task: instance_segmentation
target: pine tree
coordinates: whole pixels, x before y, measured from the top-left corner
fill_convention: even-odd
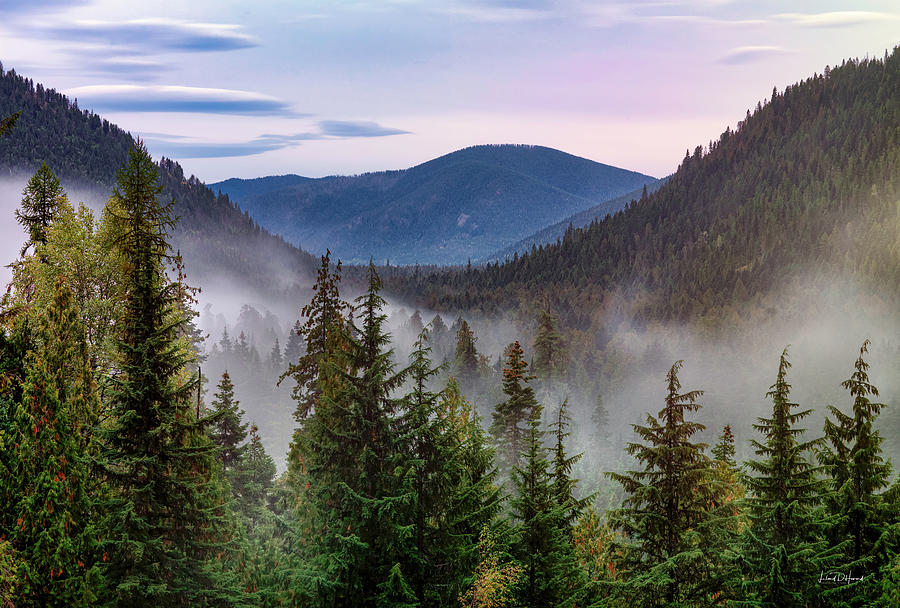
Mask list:
[[[674,606],[697,602],[723,590],[722,555],[727,544],[715,533],[729,529],[715,511],[721,489],[713,473],[711,462],[705,453],[706,444],[691,442],[691,437],[705,428],[702,424],[685,420],[685,414],[701,407],[696,401],[703,391],[679,392],[681,385],[677,375],[682,364],[679,360],[668,372],[665,406],[656,417],[648,414],[646,426],[633,425],[634,430],[645,443],[629,443],[626,451],[644,465],[644,470],[607,474],[621,484],[627,495],[622,507],[612,513],[611,525],[623,535],[614,550],[623,554],[616,566],[625,578],[608,584],[612,591],[634,605],[651,607]]]
[[[71,300],[71,293],[60,278],[54,300],[39,321],[37,344],[28,355],[22,400],[16,416],[17,427],[16,456],[9,481],[20,485],[12,514],[17,519],[9,537],[21,561],[17,575],[21,594],[12,602],[16,607],[93,606],[103,596],[102,579],[93,560],[95,545],[91,519],[93,506],[89,491],[90,450],[86,443],[86,430],[92,426],[99,406],[88,360],[85,334]]]
[[[820,444],[821,440],[799,441],[799,436],[805,431],[796,425],[813,410],[794,411],[801,406],[790,401],[790,386],[786,380],[790,365],[786,348],[781,356],[776,380],[767,394],[774,404],[770,418],[759,418],[754,427],[765,436],[765,442],[752,441],[756,454],[763,459],[746,462],[751,473],[744,479],[750,494],[746,501],[750,525],[745,532],[739,557],[743,576],[741,605],[775,608],[806,607],[819,603],[821,589],[816,582],[819,573],[828,567],[827,544],[823,537],[824,520],[818,508],[823,488],[818,469],[811,464],[804,455]],[[726,429],[716,457],[725,464],[733,453],[733,443],[728,442],[730,427]]]
[[[279,383],[286,377],[292,377],[296,384],[292,390],[292,395],[297,404],[294,416],[298,423],[308,416],[316,404],[319,395],[318,384],[321,361],[326,358],[330,333],[338,331],[342,328],[349,306],[340,297],[338,288],[341,275],[341,265],[339,261],[332,270],[329,250],[321,259],[321,263],[313,289],[314,293],[312,300],[301,309],[301,317],[307,320],[298,328],[298,335],[305,344],[305,353],[297,359],[289,358],[289,369],[281,375]],[[293,356],[293,346],[289,340],[288,344],[289,354]]]
[[[475,346],[476,338],[468,323],[465,319],[459,319],[459,328],[456,334],[456,346],[454,362],[454,367],[455,373],[460,382],[467,385],[474,381],[477,377],[479,368],[478,363],[478,354]]]
[[[238,468],[246,450],[245,442],[247,435],[247,424],[242,421],[244,412],[239,408],[240,402],[234,398],[234,388],[227,370],[222,375],[212,402],[212,410],[207,419],[208,433],[210,438],[216,446],[216,458],[220,462],[227,479]]]
[[[727,466],[730,470],[738,467],[734,457],[736,452],[734,435],[730,425],[725,425],[721,436],[716,445],[712,448],[711,452],[714,458]]]
[[[267,358],[267,363],[270,369],[280,373],[284,364],[284,360],[278,338],[276,337],[273,346]]]
[[[133,606],[213,605],[222,606],[243,604],[235,576],[224,569],[218,555],[229,550],[232,533],[224,490],[217,478],[213,444],[205,437],[202,420],[196,418],[192,404],[197,379],[184,373],[191,356],[188,348],[177,340],[177,330],[186,320],[178,314],[177,287],[167,282],[163,264],[167,256],[166,232],[173,227],[172,202],[161,204],[158,170],[141,142],[131,148],[128,163],[120,171],[113,199],[120,237],[118,245],[124,259],[125,307],[118,347],[120,373],[113,380],[110,399],[111,421],[103,431],[102,465],[113,492],[104,506],[104,574],[111,585],[107,600],[113,604]]]
[[[564,511],[564,517],[561,522],[562,531],[568,535],[571,528],[582,512],[591,502],[592,496],[588,496],[580,499],[575,497],[575,489],[579,480],[571,478],[572,468],[582,458],[583,454],[568,456],[566,452],[565,443],[569,435],[568,429],[571,419],[567,411],[568,400],[564,400],[558,409],[557,416],[551,427],[556,440],[553,450],[553,460],[552,464],[553,478],[553,492],[557,506]]]
[[[393,419],[402,404],[390,395],[406,380],[406,369],[395,373],[390,350],[385,350],[389,340],[383,329],[385,317],[381,311],[385,301],[379,294],[381,284],[375,269],[370,266],[368,291],[356,300],[356,315],[361,321],[361,327],[331,329],[326,332],[325,354],[318,366],[320,371],[315,390],[316,400],[295,436],[295,450],[303,470],[296,480],[300,483],[301,523],[309,540],[307,586],[319,605],[340,605],[375,606],[380,592],[379,586],[390,578],[390,570],[413,551],[410,522],[401,506],[413,504],[413,492],[396,473],[406,460],[402,435],[397,432]]]
[[[838,562],[842,568],[859,573],[869,573],[879,570],[891,556],[876,550],[876,546],[883,544],[882,537],[891,531],[889,526],[896,518],[893,502],[885,499],[884,491],[888,486],[892,471],[891,463],[885,460],[881,446],[883,439],[875,426],[875,421],[885,405],[871,400],[879,395],[878,390],[868,379],[869,364],[865,359],[870,343],[867,339],[862,346],[850,378],[841,384],[853,399],[853,415],[845,414],[835,406],[829,406],[829,410],[834,419],[826,418],[825,433],[829,446],[820,453],[820,461],[826,467],[830,480],[830,489],[825,503],[834,519],[829,535],[834,549],[839,555]],[[841,606],[866,606],[875,593],[875,576],[863,576],[862,580],[829,590],[834,602],[842,602]]]
[[[299,320],[294,323],[288,335],[284,351],[283,363],[288,364],[293,364],[298,362],[302,353],[303,345],[301,338],[303,335],[302,330],[302,326]]]
[[[24,190],[20,210],[16,210],[15,215],[17,220],[28,232],[28,238],[23,246],[21,254],[24,255],[28,247],[39,243],[43,244],[47,242],[47,229],[55,218],[61,206],[68,204],[67,197],[58,179],[46,163],[42,163],[37,171],[28,182]]]
[[[523,452],[525,430],[524,425],[538,405],[533,388],[527,384],[535,377],[527,373],[528,365],[524,358],[524,352],[517,340],[505,349],[506,364],[503,370],[503,392],[508,398],[495,407],[491,429],[498,451],[498,462],[501,479],[508,479],[513,468],[518,465],[520,456]]]
[[[531,409],[522,463],[513,468],[514,496],[511,501],[512,516],[517,523],[513,553],[523,565],[522,587],[519,596],[520,603],[525,606],[575,606],[580,590],[577,567],[566,524],[571,504],[562,507],[557,504],[555,481],[543,442],[543,432],[540,428],[541,420],[541,408],[539,404]]]
[[[562,342],[562,337],[557,328],[557,322],[553,315],[546,309],[542,309],[540,315],[534,343],[534,351],[535,355],[533,369],[538,376],[546,379],[550,379],[556,376],[566,367],[566,357]]]

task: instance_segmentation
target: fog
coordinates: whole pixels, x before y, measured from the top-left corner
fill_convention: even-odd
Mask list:
[[[592,325],[586,331],[586,341],[597,345],[584,361],[572,360],[568,379],[552,381],[537,379],[534,384],[548,423],[563,399],[568,398],[573,418],[571,449],[586,453],[577,471],[585,481],[585,490],[598,488],[600,471],[627,467],[632,463],[622,455],[624,444],[635,439],[630,425],[643,422],[647,413],[657,414],[663,404],[666,371],[677,360],[685,361],[680,375],[683,391],[700,389],[702,409],[693,417],[708,426],[702,439],[713,444],[725,423],[733,426],[738,459],[754,457],[748,440],[759,437],[752,426],[758,416],[768,416],[772,405],[764,396],[775,379],[779,355],[787,345],[793,366],[789,375],[793,400],[816,411],[805,422],[809,438],[821,436],[826,405],[832,404],[849,413],[852,402],[839,384],[850,376],[862,342],[868,337],[873,343],[868,357],[871,380],[881,390],[881,401],[889,405],[880,418],[887,454],[900,458],[900,374],[900,328],[895,304],[872,288],[839,277],[824,283],[820,273],[811,272],[789,281],[789,287],[756,300],[750,308],[736,308],[725,321],[700,318],[690,325],[632,326],[631,305],[642,299],[631,292],[591,313]],[[292,278],[280,292],[261,292],[236,281],[201,282],[196,324],[206,337],[203,371],[208,380],[205,402],[209,403],[222,372],[229,369],[247,419],[258,424],[265,445],[282,470],[294,423],[289,377],[279,389],[274,384],[287,365],[270,360],[276,338],[283,353],[300,310],[312,294],[309,283],[298,285]],[[487,426],[494,406],[502,399],[500,369],[504,347],[517,338],[525,350],[526,360],[532,361],[536,318],[522,324],[513,314],[490,319],[459,312],[440,315],[449,329],[461,315],[475,331],[478,351],[487,357],[493,373],[467,392]],[[7,264],[17,257],[26,234],[14,218],[27,178],[0,179],[0,254]],[[409,321],[416,307],[389,299],[385,312],[398,367],[406,364],[417,333]],[[440,382],[450,373],[456,336],[452,335],[433,345],[435,363],[449,364]],[[215,350],[225,328],[235,343],[243,331],[248,351],[239,356]],[[82,201],[98,211],[106,201],[104,195],[67,187],[71,203]],[[594,429],[593,415],[599,392],[610,417],[605,429]],[[436,313],[418,308],[423,323],[430,323]],[[10,270],[0,267],[4,285],[10,281]],[[572,336],[570,328],[562,327],[563,336]],[[273,264],[288,266],[288,261],[272,260]],[[342,294],[348,301],[358,294]]]

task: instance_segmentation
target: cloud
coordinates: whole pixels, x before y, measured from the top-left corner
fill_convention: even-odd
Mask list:
[[[379,137],[402,134],[408,134],[409,131],[384,127],[374,122],[364,122],[327,120],[319,122],[319,127],[323,135],[327,136],[344,138],[369,137]]]
[[[0,13],[15,13],[20,14],[24,12],[34,12],[41,11],[52,8],[63,8],[71,6],[80,6],[86,4],[89,0],[29,0],[26,2],[0,2]]]
[[[441,8],[437,11],[448,15],[461,17],[466,20],[478,23],[505,23],[529,21],[534,21],[549,18],[553,14],[549,11],[540,9],[519,7],[499,6],[455,5]]]
[[[154,134],[147,133],[144,141],[154,153],[174,158],[220,158],[250,156],[285,148],[307,140],[321,138],[316,134],[300,134],[293,136],[262,136],[246,142],[216,142],[188,141],[185,137]]]
[[[345,139],[361,137],[380,137],[410,133],[406,131],[384,127],[373,122],[321,121],[318,125],[319,131],[290,134],[263,134],[249,141],[237,142],[221,142],[197,141],[182,135],[147,132],[142,134],[147,145],[154,153],[175,158],[218,158],[250,156],[298,145],[305,141],[328,139]]]
[[[63,91],[67,96],[79,98],[83,107],[90,107],[97,111],[146,112],[174,112],[224,114],[300,116],[291,110],[287,103],[277,98],[253,92],[225,89],[177,86],[135,85],[88,85]]]
[[[893,20],[900,18],[896,15],[881,12],[863,11],[836,11],[830,12],[805,14],[801,13],[786,13],[774,15],[774,18],[785,21],[803,27],[821,28],[834,27],[847,27],[881,21],[886,19]]]
[[[197,52],[234,50],[258,46],[258,42],[252,37],[239,31],[241,26],[229,24],[200,23],[158,18],[146,18],[119,22],[105,21],[79,21],[56,25],[37,24],[35,28],[45,31],[54,37],[72,41],[88,41],[134,48],[140,48],[150,51],[170,51]]]
[[[742,46],[731,49],[724,57],[720,59],[720,63],[733,64],[743,64],[763,60],[769,57],[791,53],[792,51],[783,47],[775,46]]]

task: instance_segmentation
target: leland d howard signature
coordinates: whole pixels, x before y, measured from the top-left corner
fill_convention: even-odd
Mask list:
[[[864,575],[857,576],[853,576],[852,570],[846,573],[840,572],[826,572],[824,571],[820,573],[818,581],[819,584],[828,585],[840,585],[849,584],[863,580]]]

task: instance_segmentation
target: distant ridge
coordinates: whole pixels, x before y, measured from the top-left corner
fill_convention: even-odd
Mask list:
[[[232,179],[209,185],[236,200],[262,226],[311,251],[321,253],[328,249],[348,263],[365,263],[372,257],[377,263],[418,264],[459,264],[485,257],[550,224],[656,181],[653,177],[595,162],[543,146],[515,145],[482,145],[459,150],[408,169],[314,179],[291,175],[246,180]]]

